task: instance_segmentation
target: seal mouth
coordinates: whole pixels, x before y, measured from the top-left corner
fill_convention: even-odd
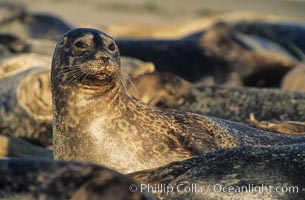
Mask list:
[[[84,78],[80,81],[84,84],[87,85],[97,85],[102,86],[100,85],[105,85],[111,82],[113,78],[110,78],[112,77],[108,75],[103,73],[99,73],[101,74],[86,74]]]
[[[107,64],[102,61],[98,60],[99,61],[94,60],[96,61],[88,61],[79,66],[80,69],[83,74],[82,76],[83,76],[81,80],[82,83],[88,85],[99,85],[111,82],[113,78],[114,73],[115,75],[116,67],[111,63],[107,63]]]

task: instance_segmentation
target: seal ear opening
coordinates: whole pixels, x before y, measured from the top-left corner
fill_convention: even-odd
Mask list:
[[[61,38],[61,39],[58,43],[58,47],[63,48],[61,47],[65,46],[65,44],[66,44],[68,39],[67,36],[63,38]]]

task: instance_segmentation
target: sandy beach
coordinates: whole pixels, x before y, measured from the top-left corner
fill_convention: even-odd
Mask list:
[[[304,21],[305,11],[305,0],[283,0],[279,1],[275,0],[206,0],[190,0],[186,1],[180,0],[145,0],[147,1],[139,0],[91,0],[87,1],[77,0],[68,0],[64,1],[56,0],[19,0],[26,5],[30,11],[39,12],[47,12],[55,14],[72,23],[80,25],[105,26],[116,24],[125,24],[156,25],[182,24],[196,19],[224,13],[240,11],[247,11],[255,13],[259,15],[269,14],[289,18],[300,22]]]

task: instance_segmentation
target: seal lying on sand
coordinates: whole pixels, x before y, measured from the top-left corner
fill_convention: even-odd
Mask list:
[[[160,166],[174,161],[186,159],[195,155],[223,148],[248,145],[269,145],[299,143],[305,142],[305,137],[290,137],[262,131],[228,121],[202,116],[192,113],[154,108],[133,97],[126,92],[120,77],[120,63],[119,50],[111,37],[100,31],[93,29],[74,29],[63,36],[56,46],[52,62],[51,77],[53,113],[54,154],[56,159],[65,159],[86,160],[105,165],[125,173]]]
[[[133,79],[133,85],[128,85],[127,88],[132,95],[151,105],[160,107],[173,108],[178,108],[182,110],[194,112],[200,114],[217,117],[229,120],[251,124],[250,115],[252,112],[257,119],[271,121],[275,120],[286,121],[290,120],[297,121],[305,121],[305,94],[300,92],[295,92],[277,89],[268,89],[241,87],[208,86],[201,84],[193,84],[173,74],[165,73],[155,72],[153,73],[147,73]]]
[[[274,147],[246,147],[221,150],[215,152],[202,155],[180,162],[172,163],[166,166],[163,166],[157,169],[148,170],[131,174],[132,177],[136,179],[147,187],[150,186],[152,191],[165,199],[202,199],[206,200],[223,199],[295,199],[302,199],[305,194],[305,184],[304,180],[305,176],[305,144],[300,145],[286,145]]]
[[[56,16],[51,14],[43,13],[33,13],[29,11],[21,5],[10,3],[0,3],[0,14],[1,12],[0,21],[0,32],[8,33],[13,34],[24,39],[32,38],[41,39],[58,40],[62,34],[74,28],[75,27]]]
[[[35,67],[26,69],[26,65],[19,66],[13,65],[10,67],[18,67],[15,69],[9,69],[3,73],[3,77],[0,81],[0,130],[1,134],[9,136],[22,137],[46,145],[52,144],[52,109],[50,87],[50,70],[46,67]],[[15,71],[20,71],[19,73]]]
[[[156,199],[151,195],[147,194],[146,190],[141,191],[136,189],[140,186],[135,181],[123,175],[104,167],[90,164],[71,162],[57,162],[50,160],[26,159],[10,159],[6,160],[0,160],[0,199],[20,199],[24,200],[43,199],[79,200],[99,200],[103,199],[120,200],[143,200]]]
[[[154,106],[168,108],[179,108],[190,95],[190,92],[193,87],[191,83],[174,74],[157,72],[153,72],[151,73],[146,73],[136,77],[133,76],[132,83],[127,84],[127,89],[129,93],[138,98],[145,103]]]
[[[282,77],[299,62],[286,52],[284,53],[277,51],[280,47],[267,40],[262,40],[254,39],[249,36],[237,33],[224,23],[217,23],[209,30],[201,34],[196,37],[184,38],[180,40],[131,40],[125,39],[117,40],[118,46],[122,55],[134,57],[146,61],[154,62],[158,71],[174,73],[192,82],[212,77],[213,84],[222,85],[236,85],[240,83],[247,86],[271,86],[278,85]],[[237,81],[230,80],[235,76]],[[262,41],[264,45],[261,45]]]

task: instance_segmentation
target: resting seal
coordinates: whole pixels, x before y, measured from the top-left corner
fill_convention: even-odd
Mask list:
[[[305,121],[305,94],[299,92],[276,89],[265,88],[265,89],[249,87],[234,87],[236,88],[221,86],[207,86],[200,83],[196,84],[192,84],[178,76],[168,73],[153,72],[141,75],[133,79],[133,85],[128,85],[127,88],[130,93],[144,102],[154,106],[170,108],[175,108],[196,113],[248,124],[252,124],[249,114],[253,113],[258,120],[277,121]]]
[[[98,200],[103,199],[120,200],[124,199],[133,200],[151,200],[156,199],[145,191],[141,193],[140,190],[133,192],[128,188],[131,186],[136,187],[140,187],[135,181],[125,176],[107,168],[95,165],[85,163],[67,162],[56,162],[51,160],[37,159],[15,159],[1,160],[0,158],[0,199],[21,199],[25,200],[42,199],[81,200]]]
[[[245,86],[262,86],[267,87],[279,85],[281,78],[291,69],[299,63],[296,59],[278,45],[266,39],[256,38],[234,31],[228,24],[222,23],[217,23],[212,27],[204,32],[193,34],[178,40],[139,40],[141,39],[133,40],[123,39],[117,40],[117,44],[120,49],[121,55],[133,57],[154,63],[157,71],[168,72],[176,74],[189,81],[194,82],[202,81],[211,83],[211,84],[236,86],[241,84]]]
[[[304,142],[305,138],[284,136],[255,129],[228,121],[202,116],[197,114],[179,111],[154,108],[133,97],[126,92],[120,77],[120,61],[119,50],[111,37],[100,31],[93,29],[74,29],[63,36],[58,43],[53,56],[51,74],[51,83],[53,110],[54,154],[56,159],[66,159],[85,160],[105,165],[125,173],[143,169],[153,168],[171,162],[188,158],[201,153],[213,151],[217,149],[246,145],[269,145],[299,143]]]
[[[132,174],[132,177],[143,183],[148,184],[153,187],[157,184],[161,185],[165,185],[169,188],[173,188],[172,192],[168,192],[159,190],[152,191],[157,194],[162,199],[201,199],[208,200],[221,199],[225,200],[234,199],[302,199],[305,193],[305,185],[304,181],[305,175],[304,165],[305,153],[305,147],[302,143],[301,145],[287,145],[271,147],[244,147],[222,150],[194,157],[185,161],[172,163],[157,169],[147,170]],[[231,193],[227,190],[231,186]],[[287,188],[291,192],[284,192]],[[179,191],[176,190],[179,185]]]

